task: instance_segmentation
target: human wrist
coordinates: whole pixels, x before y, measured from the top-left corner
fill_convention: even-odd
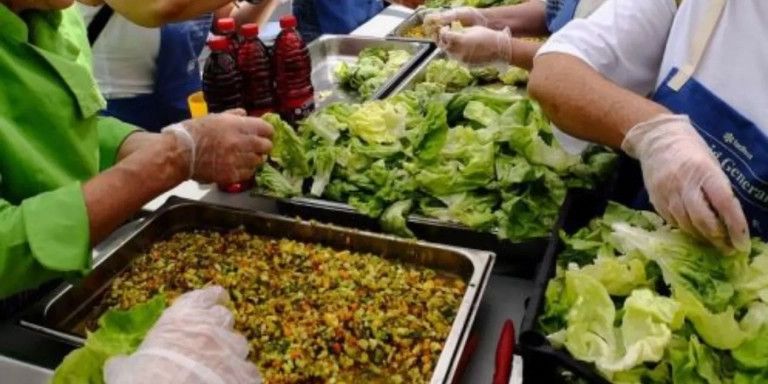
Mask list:
[[[516,39],[513,38],[508,28],[503,30],[496,32],[496,51],[498,54],[500,59],[504,61],[504,63],[511,64],[514,58],[514,46]]]
[[[162,133],[167,138],[168,152],[175,160],[173,163],[177,166],[179,170],[184,171],[186,178],[191,178],[195,172],[196,152],[196,145],[190,125],[182,122],[163,128]]]
[[[165,131],[159,135],[161,143],[162,153],[159,157],[166,159],[163,162],[168,169],[167,171],[169,178],[174,180],[177,184],[191,178],[193,173],[193,166],[192,151],[185,139],[176,133]]]
[[[642,158],[649,148],[654,147],[654,143],[660,138],[667,135],[670,130],[691,125],[690,118],[686,115],[679,115],[668,113],[661,113],[648,120],[635,125],[627,131],[621,144],[621,149],[630,156],[636,159]]]

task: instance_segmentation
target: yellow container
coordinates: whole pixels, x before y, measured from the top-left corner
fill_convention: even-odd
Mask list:
[[[192,119],[202,117],[208,114],[208,108],[203,96],[203,92],[199,91],[192,94],[188,97],[188,103]]]

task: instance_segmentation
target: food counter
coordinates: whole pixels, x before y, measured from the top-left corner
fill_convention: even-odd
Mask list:
[[[490,383],[494,372],[494,358],[497,342],[504,322],[508,319],[513,320],[518,327],[522,320],[525,301],[534,287],[531,281],[502,275],[494,274],[490,279],[479,307],[471,334],[477,338],[477,346],[465,371],[461,383]],[[0,326],[0,371],[8,382],[19,383],[42,383],[47,381],[50,371],[73,346],[59,341],[53,341],[38,333],[22,327],[12,321]],[[193,182],[186,182],[178,187],[145,206],[145,211],[154,211],[163,204],[168,197],[174,195],[211,203],[266,212],[276,212],[276,207],[273,201],[256,198],[247,193],[239,194],[228,194],[207,186],[202,186]],[[383,37],[413,12],[400,6],[391,6],[355,31],[352,35]],[[139,226],[141,219],[123,226],[94,250],[94,258],[97,260],[123,242],[127,236]]]

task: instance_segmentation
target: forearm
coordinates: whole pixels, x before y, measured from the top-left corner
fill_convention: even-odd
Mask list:
[[[209,12],[213,12],[232,1],[230,0],[159,0],[147,1],[125,0],[105,0],[115,11],[129,20],[139,25],[146,27],[159,27],[168,23],[187,20]]]
[[[544,2],[537,0],[530,0],[522,4],[502,7],[496,7],[482,10],[481,12],[488,20],[488,27],[498,30],[501,30],[508,27],[514,36],[544,36],[549,34],[546,24],[546,6]]]
[[[510,64],[530,71],[533,66],[533,62],[538,50],[542,47],[543,43],[539,42],[522,40],[517,38],[513,38],[512,43],[512,51]]]
[[[232,6],[229,16],[234,18],[237,24],[240,25],[248,23],[255,23],[262,26],[267,22],[272,14],[279,4],[279,0],[265,0],[256,5],[245,2],[238,2],[239,7]]]
[[[119,163],[95,177],[84,184],[83,190],[90,230],[90,241],[92,245],[98,244],[116,228],[127,220],[145,204],[186,179],[189,175],[184,172],[188,167],[188,155],[179,144],[175,136],[167,134],[158,135],[140,132],[130,135],[121,147],[118,155]]]
[[[627,132],[636,125],[663,113],[670,113],[666,108],[654,102],[620,87],[607,80],[580,59],[570,55],[553,53],[544,55],[535,59],[535,64],[528,85],[529,92],[534,99],[538,100],[546,114],[559,128],[572,135],[586,140],[614,147],[619,148]]]

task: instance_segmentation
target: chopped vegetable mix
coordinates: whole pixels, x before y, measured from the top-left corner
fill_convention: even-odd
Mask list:
[[[603,216],[572,235],[560,235],[565,246],[558,259],[556,275],[547,286],[544,311],[538,318],[538,327],[555,347],[563,348],[578,360],[594,364],[597,371],[613,383],[695,384],[736,383],[768,383],[768,250],[768,245],[755,238],[750,254],[724,255],[711,246],[665,224],[661,218],[650,212],[636,211],[611,203]]]
[[[235,328],[250,340],[251,356],[268,384],[309,383],[423,383],[429,382],[453,323],[466,287],[461,279],[424,268],[374,256],[334,250],[320,245],[250,235],[241,229],[224,234],[203,231],[177,234],[168,240],[155,244],[149,253],[136,259],[128,270],[115,279],[104,299],[103,307],[127,309],[145,302],[160,292],[170,301],[184,292],[214,284],[220,285],[229,291],[235,315]]]

